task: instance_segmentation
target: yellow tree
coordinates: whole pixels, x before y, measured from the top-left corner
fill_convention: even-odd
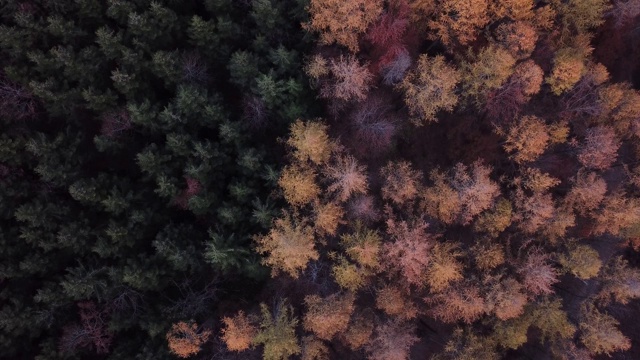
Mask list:
[[[269,233],[265,236],[259,236],[255,237],[256,249],[260,254],[267,254],[262,263],[272,268],[272,276],[276,276],[281,270],[295,278],[299,276],[300,271],[304,269],[310,260],[317,260],[319,255],[315,248],[315,242],[312,228],[305,224],[305,220],[292,219],[291,216],[285,213],[283,217],[275,220],[274,224]]]
[[[536,45],[538,37],[536,29],[530,24],[526,22],[519,21],[517,22],[501,24],[496,30],[496,41],[500,44],[516,59],[526,59],[531,55]]]
[[[324,45],[329,45],[335,43],[345,46],[354,53],[358,51],[358,38],[361,33],[365,32],[369,25],[379,17],[383,9],[383,0],[352,0],[348,1],[332,0],[311,0],[308,9],[310,16],[310,21],[302,26],[308,30],[320,33],[320,42]]]
[[[579,324],[581,333],[580,340],[591,353],[595,355],[602,354],[609,355],[613,352],[618,351],[623,351],[627,350],[631,347],[631,343],[630,339],[623,335],[618,328],[619,322],[614,318],[608,314],[602,313],[592,305],[588,304],[582,308],[582,318]]]
[[[578,82],[587,70],[584,61],[583,55],[574,48],[565,48],[556,52],[556,54],[553,60],[553,66],[551,74],[547,77],[546,81],[551,87],[552,92],[557,95],[560,95],[572,89]]]
[[[305,162],[308,160],[317,165],[325,163],[329,160],[331,153],[335,146],[328,136],[328,126],[324,123],[320,121],[305,121],[298,120],[289,127],[290,134],[287,140],[287,144],[293,148],[293,155],[295,159],[301,162]]]
[[[313,200],[317,199],[320,193],[320,188],[316,181],[316,172],[309,166],[302,166],[295,164],[284,168],[280,176],[278,183],[283,192],[284,198],[290,205],[295,207],[307,205],[313,202]]]
[[[265,304],[260,304],[262,319],[259,331],[254,338],[254,344],[260,344],[264,345],[263,356],[263,360],[285,360],[292,356],[301,352],[295,332],[295,328],[299,321],[293,315],[293,308],[285,304],[285,301],[279,301],[272,313]]]
[[[509,78],[514,72],[514,68],[516,60],[508,51],[501,47],[494,45],[489,45],[481,50],[476,56],[472,57],[472,61],[463,63],[462,68],[462,82],[464,93],[472,99],[479,105],[482,104],[487,93],[492,90],[497,89],[504,85]]]
[[[421,55],[418,60],[416,68],[405,77],[400,86],[404,93],[405,102],[409,109],[411,120],[415,125],[422,125],[428,123],[437,121],[436,115],[438,111],[451,111],[458,102],[458,97],[454,91],[457,84],[460,80],[460,76],[457,70],[452,66],[447,64],[443,56],[437,56],[432,58],[426,55]]]
[[[463,279],[463,265],[458,259],[462,254],[458,249],[457,244],[449,242],[438,243],[434,246],[430,263],[427,271],[426,278],[427,283],[433,292],[439,292],[445,290],[453,282]]]
[[[597,276],[602,266],[602,262],[600,259],[598,252],[591,247],[586,245],[570,244],[567,249],[567,253],[559,255],[558,261],[563,268],[568,272],[583,280],[589,279]]]
[[[376,308],[383,310],[388,315],[408,320],[416,317],[418,312],[417,308],[403,289],[397,286],[391,285],[386,285],[377,291],[376,296]]]

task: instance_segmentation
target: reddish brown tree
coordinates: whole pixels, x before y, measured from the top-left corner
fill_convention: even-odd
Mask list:
[[[387,232],[394,242],[385,244],[384,250],[385,262],[390,270],[399,272],[408,285],[414,285],[419,287],[423,285],[431,256],[430,250],[433,246],[434,240],[434,236],[426,232],[427,227],[426,223],[420,221],[410,224],[404,221],[396,221],[388,218],[387,223]]]
[[[251,346],[253,339],[257,333],[257,327],[253,325],[251,320],[245,315],[243,311],[239,311],[234,317],[224,317],[222,320],[224,326],[221,331],[222,335],[221,337],[229,350],[238,352],[246,350]]]
[[[72,324],[65,327],[60,342],[60,350],[65,353],[71,353],[79,349],[93,347],[98,354],[105,354],[109,352],[109,348],[113,339],[113,334],[108,329],[107,317],[108,317],[108,309],[99,310],[94,302],[90,301],[84,301],[77,304],[79,310],[80,320],[80,324]]]
[[[589,168],[601,170],[608,168],[614,163],[617,157],[617,152],[621,144],[617,138],[613,129],[605,126],[598,126],[587,130],[586,134],[578,153],[578,160],[585,166]]]

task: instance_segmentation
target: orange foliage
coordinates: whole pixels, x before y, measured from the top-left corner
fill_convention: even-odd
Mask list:
[[[485,311],[485,304],[478,288],[472,285],[461,284],[447,289],[444,293],[437,294],[425,299],[428,304],[433,304],[429,312],[433,317],[446,323],[453,323],[461,321],[469,324],[480,318]]]
[[[405,161],[395,162],[390,161],[386,166],[381,169],[381,175],[384,179],[384,184],[381,191],[383,199],[390,200],[396,204],[401,205],[408,201],[414,200],[419,192],[422,181],[422,174],[418,171],[412,169],[410,163]]]
[[[516,123],[511,126],[508,130],[504,147],[506,151],[516,153],[512,156],[517,163],[527,162],[536,160],[545,150],[549,141],[549,135],[546,125],[542,119],[534,116],[525,116]]]
[[[355,314],[353,315],[347,331],[343,334],[342,339],[352,350],[356,350],[367,344],[374,330],[374,323],[370,316],[366,316],[365,314]]]
[[[496,31],[496,40],[507,49],[512,56],[517,59],[524,59],[529,57],[532,53],[535,47],[538,37],[536,30],[533,26],[525,22],[516,22],[512,23],[505,23],[499,26]]]
[[[495,0],[490,2],[490,7],[493,19],[499,19],[505,17],[518,21],[528,20],[532,19],[535,15],[533,11],[534,4],[533,0]]]
[[[609,315],[601,312],[591,305],[587,305],[582,310],[582,319],[579,325],[581,332],[580,340],[590,352],[595,355],[602,354],[609,355],[613,352],[627,350],[631,348],[631,343],[630,339],[623,335],[618,328],[619,323],[616,319]]]
[[[352,313],[354,309],[355,296],[351,293],[344,295],[335,294],[325,298],[322,298],[316,295],[310,295],[304,298],[308,309],[304,317],[303,325],[306,330],[311,331],[320,339],[331,340],[336,334],[346,330]]]
[[[605,196],[607,189],[607,183],[599,176],[593,172],[588,172],[582,171],[577,174],[571,189],[565,197],[564,200],[566,204],[580,214],[584,215],[598,208]]]
[[[484,0],[440,0],[436,9],[435,19],[429,22],[429,27],[434,31],[436,35],[447,47],[456,44],[465,45],[473,41],[476,37],[480,29],[484,27],[490,20],[488,13],[488,1]]]
[[[320,188],[316,182],[316,174],[310,167],[295,165],[284,167],[278,182],[279,185],[283,191],[285,200],[292,206],[302,206],[310,203],[320,195]]]
[[[300,271],[304,269],[310,260],[317,260],[319,255],[314,247],[315,243],[312,228],[306,225],[304,220],[291,219],[289,215],[285,214],[282,218],[275,220],[274,224],[269,233],[265,236],[259,236],[255,238],[256,245],[256,249],[259,253],[268,255],[262,262],[266,265],[271,267],[272,271],[272,276],[276,276],[280,271],[284,271],[296,279],[299,275]]]
[[[427,273],[427,282],[433,292],[438,292],[444,290],[449,286],[451,282],[457,281],[462,279],[463,264],[456,259],[462,254],[457,249],[457,245],[449,242],[435,244],[432,252],[432,256]]]
[[[387,314],[391,316],[396,316],[403,319],[411,319],[417,317],[417,309],[409,297],[401,288],[391,285],[387,285],[379,290],[376,295],[376,308],[383,310]]]
[[[551,87],[553,93],[559,95],[572,89],[578,82],[586,70],[582,56],[579,55],[575,49],[568,48],[559,50],[554,58],[552,72],[546,80]]]
[[[381,14],[383,7],[383,0],[352,0],[348,1],[332,0],[311,0],[308,9],[310,16],[310,22],[302,25],[305,29],[320,33],[320,42],[325,45],[329,45],[335,42],[348,48],[354,53],[358,51],[358,36],[365,31],[372,22]]]
[[[243,351],[249,348],[257,332],[257,328],[253,325],[249,319],[242,310],[232,318],[226,317],[222,319],[224,326],[222,329],[222,339],[225,343],[228,349],[232,351]]]
[[[527,303],[527,296],[523,293],[522,285],[515,280],[510,278],[506,279],[498,279],[490,284],[489,293],[487,297],[487,310],[495,313],[496,317],[501,320],[506,320],[520,316],[524,313],[524,307]]]
[[[310,159],[314,164],[322,164],[327,162],[335,146],[329,138],[327,132],[328,126],[322,122],[318,121],[310,121],[304,122],[298,120],[289,127],[290,135],[286,143],[294,149],[293,154],[294,158],[301,162],[305,162]]]
[[[314,221],[316,230],[321,234],[335,235],[339,225],[343,223],[344,210],[337,204],[330,202],[326,204],[322,204],[317,201],[314,205],[314,212],[315,216]]]
[[[170,351],[179,357],[186,358],[197,353],[201,350],[201,346],[206,342],[211,334],[211,330],[199,330],[198,325],[193,322],[179,322],[172,325],[171,330],[166,335]]]

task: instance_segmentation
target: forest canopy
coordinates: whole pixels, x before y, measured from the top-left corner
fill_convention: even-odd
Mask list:
[[[0,2],[0,346],[3,357],[14,359],[357,359],[380,360],[427,359],[620,359],[640,357],[640,236],[640,0],[578,0],[541,2],[528,0],[75,0],[7,0]]]

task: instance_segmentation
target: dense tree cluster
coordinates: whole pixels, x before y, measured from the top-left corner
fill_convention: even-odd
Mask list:
[[[469,359],[638,357],[640,282],[640,76],[638,41],[639,1],[576,0],[537,2],[530,0],[205,0],[7,1],[0,4],[0,286],[0,342],[5,358],[170,359]]]

